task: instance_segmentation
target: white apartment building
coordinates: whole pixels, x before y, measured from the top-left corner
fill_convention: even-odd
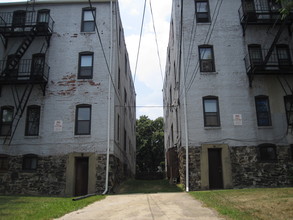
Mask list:
[[[136,151],[135,132],[136,111],[131,106],[135,106],[135,91],[130,68],[119,11],[118,0],[34,0],[20,3],[2,3],[0,7],[0,84],[1,88],[0,105],[0,194],[36,194],[76,196],[94,193],[105,193],[112,190],[122,179],[135,174],[135,155]]]
[[[292,14],[282,20],[279,10],[282,6],[273,0],[173,0],[172,12],[164,88],[164,106],[169,106],[164,109],[165,125],[165,146],[168,177],[173,181],[179,181],[185,185],[188,190],[254,187],[264,187],[287,186],[291,184],[289,176],[292,176],[293,154],[293,59]]]

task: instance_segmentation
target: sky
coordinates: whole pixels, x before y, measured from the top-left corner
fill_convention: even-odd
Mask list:
[[[135,75],[136,104],[138,107],[136,110],[138,119],[142,115],[146,115],[151,119],[155,119],[158,117],[163,116],[163,100],[162,96],[163,82],[163,78],[165,74],[165,69],[168,41],[169,35],[170,19],[172,0],[146,0],[146,8],[139,55],[136,74],[135,74],[135,70],[141,27],[143,11],[145,0],[119,0],[120,12],[125,38],[125,42],[127,47],[132,74]],[[150,5],[151,2],[154,19],[154,23],[156,31],[161,63],[161,69],[159,61],[154,30],[152,20]],[[24,1],[26,0],[0,0],[0,2],[15,2]],[[158,108],[154,108],[153,106],[162,106]],[[141,106],[151,106],[149,107],[139,107]]]

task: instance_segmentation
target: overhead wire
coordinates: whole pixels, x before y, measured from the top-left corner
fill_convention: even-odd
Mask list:
[[[210,40],[212,34],[214,30],[215,25],[218,17],[221,6],[222,6],[223,0],[219,1],[217,1],[217,3],[211,19],[212,20],[212,24],[210,25],[205,38],[204,43],[204,44],[208,44]],[[198,59],[195,66],[193,73],[191,74],[191,78],[190,78],[188,86],[185,88],[187,88],[187,92],[189,91],[194,81],[197,74],[198,74],[199,66],[199,59]],[[183,92],[184,86],[180,89],[179,96],[179,100]],[[188,69],[189,71],[189,67],[185,67],[184,69]],[[185,83],[187,80],[187,76],[185,79]],[[185,75],[187,75],[187,71],[186,70]],[[189,61],[188,66],[190,63]],[[195,35],[195,31],[194,34]],[[193,37],[195,38],[195,36]]]
[[[163,78],[163,74],[161,61],[160,56],[158,42],[156,30],[155,25],[153,13],[152,7],[151,0],[149,0],[150,8],[152,19],[153,26],[155,37],[156,45],[157,49],[157,53],[159,62],[160,70],[162,81],[162,82],[164,81]]]
[[[96,19],[96,15],[95,15],[91,1],[92,0],[88,0],[89,4],[92,14],[93,18],[94,18],[94,22],[96,30],[98,37],[99,43],[100,43],[103,55],[106,65],[107,69],[107,72],[109,76],[114,89],[117,96],[118,97],[119,97],[119,93],[118,92],[112,76],[108,62],[105,51],[102,40],[101,39],[101,38],[97,24]]]
[[[134,77],[134,82],[135,82],[137,71],[138,60],[139,58],[140,48],[142,35],[144,23],[145,14],[146,6],[146,0],[145,0],[144,5],[142,20],[141,25],[140,35],[138,48],[137,53],[135,68]]]

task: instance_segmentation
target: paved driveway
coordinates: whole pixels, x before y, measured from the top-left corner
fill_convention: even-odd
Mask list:
[[[74,220],[78,219],[87,220],[97,220],[95,219],[104,220],[188,220],[192,219],[201,220],[213,220],[220,219],[215,212],[202,206],[200,202],[194,199],[186,193],[159,193],[155,194],[142,194],[120,195],[108,196],[103,200],[92,204],[80,210],[68,214],[60,218],[63,220]]]

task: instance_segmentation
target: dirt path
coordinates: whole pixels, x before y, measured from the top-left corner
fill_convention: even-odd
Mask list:
[[[170,220],[189,220],[193,219],[200,220],[213,220],[220,219],[215,212],[202,206],[200,202],[194,199],[186,193],[159,193],[155,194],[141,194],[121,195],[107,196],[107,198],[101,201],[92,204],[80,210],[68,214],[58,219],[67,220],[74,220],[78,219],[87,220],[95,219],[104,220]]]

